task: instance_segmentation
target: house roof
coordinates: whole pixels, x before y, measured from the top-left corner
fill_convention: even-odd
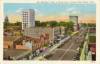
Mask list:
[[[19,59],[25,56],[26,55],[27,55],[32,52],[30,50],[22,49],[4,49],[3,53],[4,51],[4,55],[3,55],[5,60],[6,59],[9,57],[9,56],[15,59]]]
[[[23,49],[30,50],[32,49],[25,47],[27,46],[21,45],[16,45],[16,49]]]
[[[6,44],[5,44],[3,48],[8,48],[10,46]]]
[[[96,54],[96,43],[91,43],[90,45],[89,43],[90,50]]]

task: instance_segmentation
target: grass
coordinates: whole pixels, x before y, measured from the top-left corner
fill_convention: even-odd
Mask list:
[[[95,43],[96,41],[96,36],[89,36],[89,39],[90,43]]]

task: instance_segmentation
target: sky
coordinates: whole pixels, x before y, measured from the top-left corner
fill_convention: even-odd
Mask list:
[[[66,15],[64,16],[73,14],[78,15],[95,15],[96,11],[96,7],[95,4],[72,4],[62,3],[64,4],[58,3],[5,3],[4,6],[4,13],[5,15],[9,15],[9,14],[18,12],[22,10],[23,9],[34,9],[35,10],[35,14],[36,13],[39,15],[52,16],[57,15],[62,15],[62,16]]]
[[[60,16],[61,17],[73,15],[82,16],[80,17],[85,16],[91,16],[95,17],[96,15],[96,5],[94,3],[84,4],[76,3],[78,4],[70,3],[46,3],[48,2],[44,3],[45,2],[41,3],[4,3],[4,13],[5,17],[7,15],[15,14],[19,14],[21,10],[22,11],[24,9],[34,9],[35,11],[35,17],[39,19],[41,17],[56,17]]]

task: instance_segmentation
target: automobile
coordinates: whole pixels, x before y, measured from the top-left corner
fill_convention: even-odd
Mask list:
[[[60,37],[64,37],[64,35],[57,35]]]
[[[73,58],[73,60],[79,60],[80,59],[79,56],[80,58],[80,53],[76,53]]]
[[[60,41],[62,39],[60,38],[56,39]]]
[[[48,58],[52,56],[53,54],[52,53],[46,56],[44,57],[47,58]]]
[[[48,47],[52,47],[54,45],[50,44],[49,43]]]
[[[73,59],[75,60],[79,60],[79,57],[78,56],[74,56]]]
[[[55,43],[59,43],[60,40],[56,39],[55,42]]]
[[[41,50],[40,48],[40,53],[43,52],[42,48]]]
[[[59,41],[57,40],[55,40],[54,43],[55,44]]]
[[[42,60],[47,60],[44,58],[40,58],[39,60],[41,61]]]
[[[40,50],[45,51],[47,50],[47,47],[44,47]]]
[[[76,59],[75,55],[73,58],[74,62]]]
[[[33,55],[33,57],[36,57],[36,52],[34,52]]]
[[[61,40],[61,38],[57,39],[56,38],[56,42],[62,41]]]
[[[33,53],[34,56],[38,56],[40,54],[40,50],[39,49],[37,50]]]

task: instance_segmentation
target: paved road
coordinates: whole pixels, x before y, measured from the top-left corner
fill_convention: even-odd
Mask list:
[[[77,35],[73,36],[70,40],[65,42],[65,44],[64,44],[59,48],[55,49],[52,53],[53,54],[48,57],[45,58],[48,60],[72,60],[74,56],[77,52],[78,47],[80,46],[81,42],[84,38],[85,37],[79,36],[82,34],[80,33]]]

